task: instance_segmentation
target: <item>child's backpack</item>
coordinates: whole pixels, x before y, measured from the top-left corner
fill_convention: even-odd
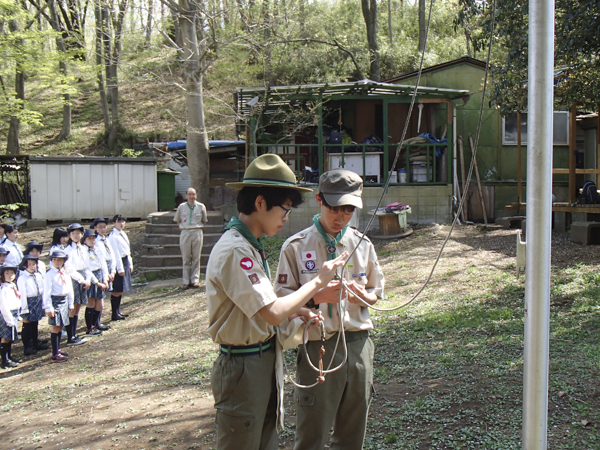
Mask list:
[[[586,181],[583,186],[580,201],[581,204],[600,204],[600,195],[597,191],[597,187],[595,183],[591,181]]]

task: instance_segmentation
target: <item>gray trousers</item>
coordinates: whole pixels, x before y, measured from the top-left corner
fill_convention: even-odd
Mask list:
[[[200,261],[203,242],[203,229],[182,229],[180,235],[180,246],[183,263],[183,271],[182,276],[183,280],[183,284],[196,284],[199,282],[200,270]]]
[[[326,376],[325,382],[308,389],[294,388],[294,399],[297,417],[294,450],[322,450],[329,439],[329,433],[333,426],[330,450],[362,450],[366,429],[366,425],[373,387],[373,368],[374,346],[366,331],[360,332],[346,332],[348,351],[348,361],[341,369]],[[300,347],[297,356],[298,363],[297,382],[306,385],[314,383],[318,374],[309,365]],[[328,367],[337,339],[337,333],[325,342],[326,353],[323,358],[324,369]],[[313,364],[318,368],[320,341],[308,341],[307,350]],[[344,357],[341,338],[332,367],[338,366]]]
[[[211,376],[211,384],[216,407],[217,445],[218,450],[278,450],[276,425],[277,403],[277,393],[275,369],[275,353],[273,349],[268,349],[260,355],[240,356],[234,356],[220,355],[214,363]]]

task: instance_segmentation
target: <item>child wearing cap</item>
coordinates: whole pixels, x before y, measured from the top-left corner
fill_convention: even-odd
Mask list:
[[[346,254],[325,264],[311,282],[287,296],[277,299],[272,286],[263,246],[259,238],[263,235],[272,236],[282,229],[291,211],[302,202],[301,192],[309,189],[297,187],[294,173],[278,155],[266,154],[255,159],[247,168],[242,183],[229,183],[228,187],[240,189],[237,200],[239,218],[232,218],[223,235],[213,249],[207,265],[206,286],[209,326],[208,331],[215,343],[219,344],[220,353],[213,366],[211,381],[216,410],[217,449],[277,449],[277,427],[283,425],[283,392],[282,352],[275,338],[275,326],[293,314],[301,314],[305,319],[317,316],[301,306],[335,275],[335,270],[343,264]]]
[[[3,243],[3,247],[9,251],[5,264],[13,266],[18,267],[23,257],[23,251],[21,245],[17,243],[19,236],[19,232],[17,228],[12,225],[6,225],[4,229],[6,238]]]
[[[7,259],[7,257],[10,252],[4,247],[0,246],[0,266],[4,265]]]
[[[68,271],[64,266],[69,257],[63,250],[55,250],[50,255],[50,268],[44,279],[43,308],[50,319],[48,324],[52,326],[51,333],[52,357],[50,361],[58,363],[67,361],[68,354],[60,350],[60,339],[63,326],[66,327],[70,325],[69,313],[74,307],[74,299],[73,284]]]
[[[106,263],[108,272],[108,290],[112,290],[112,283],[115,277],[116,273],[115,253],[107,236],[108,226],[108,220],[101,217],[95,219],[89,227],[96,232],[96,242],[94,249],[98,255],[102,257]],[[104,303],[104,294],[101,298],[96,299],[94,310],[95,310],[96,319],[95,326],[98,330],[105,331],[110,329],[110,327],[102,324],[101,319]]]
[[[83,226],[77,223],[73,223],[66,229],[69,236],[69,242],[65,250],[68,256],[65,266],[71,277],[74,296],[74,308],[69,310],[69,324],[65,326],[68,338],[67,345],[80,345],[86,342],[86,340],[78,337],[76,333],[78,320],[78,316],[81,306],[88,304],[87,291],[93,283],[98,283],[96,279],[89,268],[89,254],[82,244],[81,240],[84,234],[84,230]]]
[[[98,319],[95,307],[97,302],[104,298],[104,291],[108,289],[108,269],[105,261],[101,254],[95,251],[96,237],[94,230],[86,230],[82,240],[88,254],[89,268],[92,273],[95,280],[87,292],[88,303],[85,311],[86,333],[87,337],[102,335],[102,331],[95,327]]]
[[[307,306],[321,313],[324,319],[326,343],[323,363],[326,368],[333,357],[333,368],[343,362],[344,354],[341,341],[334,355],[340,326],[340,318],[337,306],[342,288],[342,308],[348,357],[344,367],[326,376],[326,380],[311,388],[294,390],[294,400],[296,407],[296,425],[295,450],[322,449],[326,444],[332,427],[331,448],[362,449],[372,391],[374,347],[368,333],[373,327],[367,307],[358,300],[357,296],[372,305],[383,296],[384,278],[372,243],[366,237],[360,243],[361,233],[347,226],[356,208],[362,208],[362,178],[355,173],[344,169],[334,169],[320,176],[319,193],[315,196],[321,212],[314,217],[312,226],[292,236],[283,244],[276,276],[275,290],[278,296],[288,295],[310,282],[317,273],[317,268],[343,251],[351,252],[357,246],[347,263],[344,288],[339,280],[333,281],[313,295]],[[298,351],[297,364],[297,383],[304,385],[313,384],[318,376],[306,360],[302,351]],[[308,334],[307,350],[313,365],[318,361],[321,344],[321,330],[311,329]]]
[[[116,269],[117,273],[114,279],[111,296],[112,320],[124,320],[129,314],[122,314],[120,310],[123,293],[132,290],[131,274],[133,271],[133,264],[129,239],[124,230],[126,223],[126,219],[120,215],[115,215],[113,219],[114,226],[109,236],[109,240],[115,253]]]
[[[38,257],[29,254],[24,256],[23,260],[20,267],[21,272],[17,282],[17,286],[21,296],[21,316],[23,319],[23,324],[21,336],[23,343],[25,356],[34,354],[39,350],[49,349],[47,345],[38,340],[38,329],[39,321],[45,316],[42,306],[44,283],[44,278],[38,269]]]
[[[20,312],[21,304],[20,295],[14,283],[18,269],[16,266],[6,264],[0,267],[0,281],[2,284],[0,288],[0,348],[1,362],[0,367],[5,368],[12,368],[17,366],[21,360],[12,356],[12,342],[18,339],[17,323],[20,319]]]
[[[40,257],[43,250],[43,245],[36,241],[30,241],[26,246],[23,254],[24,256],[31,255],[37,259],[37,264],[36,268],[43,277],[47,270],[46,265],[43,261],[39,260],[39,256]]]

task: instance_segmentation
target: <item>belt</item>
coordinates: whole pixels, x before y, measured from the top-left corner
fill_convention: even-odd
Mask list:
[[[367,330],[363,330],[359,331],[344,331],[346,342],[349,342],[357,340],[364,339],[369,337],[369,331]],[[336,332],[329,338],[327,339],[329,340],[333,339],[337,339],[338,332]]]
[[[275,345],[273,337],[268,340],[268,341],[247,346],[220,345],[220,353],[223,355],[246,356],[261,354],[265,351],[271,348],[275,348]]]

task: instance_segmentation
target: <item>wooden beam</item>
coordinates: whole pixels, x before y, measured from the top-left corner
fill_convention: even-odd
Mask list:
[[[596,174],[596,175],[600,174],[600,169],[576,169],[575,172],[577,174]],[[570,174],[570,169],[560,168],[556,168],[558,169],[553,169],[552,173],[555,174]]]
[[[569,181],[568,185],[569,193],[569,202],[573,204],[576,200],[576,127],[576,115],[577,113],[576,104],[571,104],[569,138]]]

